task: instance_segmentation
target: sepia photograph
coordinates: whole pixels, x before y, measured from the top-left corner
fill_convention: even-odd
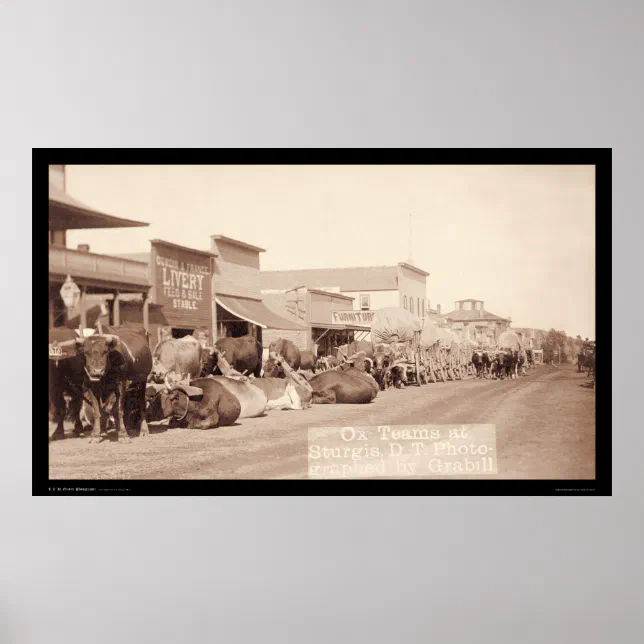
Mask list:
[[[34,466],[34,485],[47,494],[153,494],[160,489],[192,494],[237,493],[259,481],[290,480],[289,494],[349,490],[381,493],[383,483],[416,482],[404,493],[473,494],[563,493],[610,494],[610,463],[600,472],[601,458],[610,460],[610,414],[597,433],[596,336],[596,272],[598,164],[610,164],[610,149],[588,154],[589,162],[480,162],[423,162],[126,164],[113,163],[34,164],[34,184],[43,189],[45,167],[49,178],[49,431],[45,472]],[[45,443],[34,420],[34,457]],[[66,157],[41,149],[39,162]]]

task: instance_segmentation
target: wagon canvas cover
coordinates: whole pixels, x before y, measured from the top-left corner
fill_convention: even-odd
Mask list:
[[[502,348],[515,349],[519,349],[522,345],[521,341],[517,333],[513,331],[504,331],[499,337],[498,342],[498,346]]]
[[[423,322],[423,327],[420,340],[421,347],[430,347],[436,344],[440,339],[442,337],[441,328],[437,326],[435,322],[427,318]]]
[[[408,342],[414,340],[414,334],[422,331],[423,326],[420,318],[402,308],[394,307],[388,307],[376,311],[373,318],[371,326],[372,339],[374,343]]]

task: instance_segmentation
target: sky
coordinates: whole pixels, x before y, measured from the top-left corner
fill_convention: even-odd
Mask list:
[[[222,165],[218,166],[67,166],[67,193],[84,203],[109,214],[148,222],[150,227],[140,228],[69,231],[68,247],[87,242],[92,252],[110,254],[149,251],[149,239],[162,239],[196,249],[209,249],[209,235],[221,234],[267,249],[260,258],[262,270],[381,265],[407,261],[410,255],[410,214],[412,263],[430,273],[427,279],[427,296],[433,308],[440,303],[444,312],[453,310],[455,300],[470,298],[484,300],[486,310],[511,319],[513,326],[564,330],[571,336],[595,337],[595,179],[593,166],[408,166]]]

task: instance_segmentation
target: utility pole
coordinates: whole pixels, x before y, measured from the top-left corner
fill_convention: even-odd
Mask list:
[[[409,230],[408,253],[408,263],[412,264],[413,263],[412,252],[412,216],[410,213],[409,218]]]

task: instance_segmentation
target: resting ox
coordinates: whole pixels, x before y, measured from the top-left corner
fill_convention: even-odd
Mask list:
[[[147,379],[152,368],[152,356],[148,342],[148,335],[145,330],[129,327],[106,327],[106,334],[95,334],[85,338],[77,338],[76,342],[81,346],[84,374],[83,389],[86,403],[91,407],[87,415],[92,419],[93,428],[88,442],[97,442],[101,440],[101,419],[103,415],[113,413],[119,442],[129,442],[127,423],[134,430],[140,425],[140,436],[149,435],[145,416],[146,402],[145,395]],[[126,424],[124,408],[127,391],[131,402]]]
[[[368,404],[375,398],[374,387],[354,373],[355,369],[344,370],[331,370],[318,374],[308,382],[312,388],[312,403],[317,404]]]
[[[277,400],[273,402],[272,408],[289,409],[305,409],[311,406],[313,389],[308,381],[316,376],[310,378],[306,377],[301,373],[294,370],[282,356],[278,354],[270,353],[269,357],[275,363],[276,367],[283,371],[286,377],[286,386],[284,388],[284,393],[293,403],[288,406],[283,406],[283,401]],[[278,383],[285,381],[278,378],[264,378],[254,381],[259,386],[265,387],[265,392],[271,389],[277,392],[281,391],[281,387]],[[265,386],[261,383],[267,383]]]
[[[50,438],[55,440],[64,438],[64,420],[66,413],[66,407],[65,394],[71,397],[70,408],[71,415],[74,421],[74,430],[77,434],[82,431],[82,425],[80,419],[80,414],[83,397],[83,382],[84,376],[82,355],[76,351],[76,340],[78,336],[73,330],[62,327],[49,329],[50,356],[49,365],[49,412],[50,422],[56,426]],[[57,359],[58,354],[61,358]]]
[[[268,398],[265,392],[246,378],[239,379],[226,376],[209,376],[224,387],[232,394],[236,397],[240,404],[240,409],[239,418],[254,418],[264,415],[267,408]],[[196,384],[193,381],[192,385]]]
[[[214,377],[194,379],[190,385],[180,384],[175,386],[170,392],[150,387],[153,399],[148,410],[148,419],[153,420],[161,420],[169,417],[173,426],[184,426],[190,429],[199,429],[203,430],[233,425],[240,416],[241,404],[237,397],[233,394]]]

